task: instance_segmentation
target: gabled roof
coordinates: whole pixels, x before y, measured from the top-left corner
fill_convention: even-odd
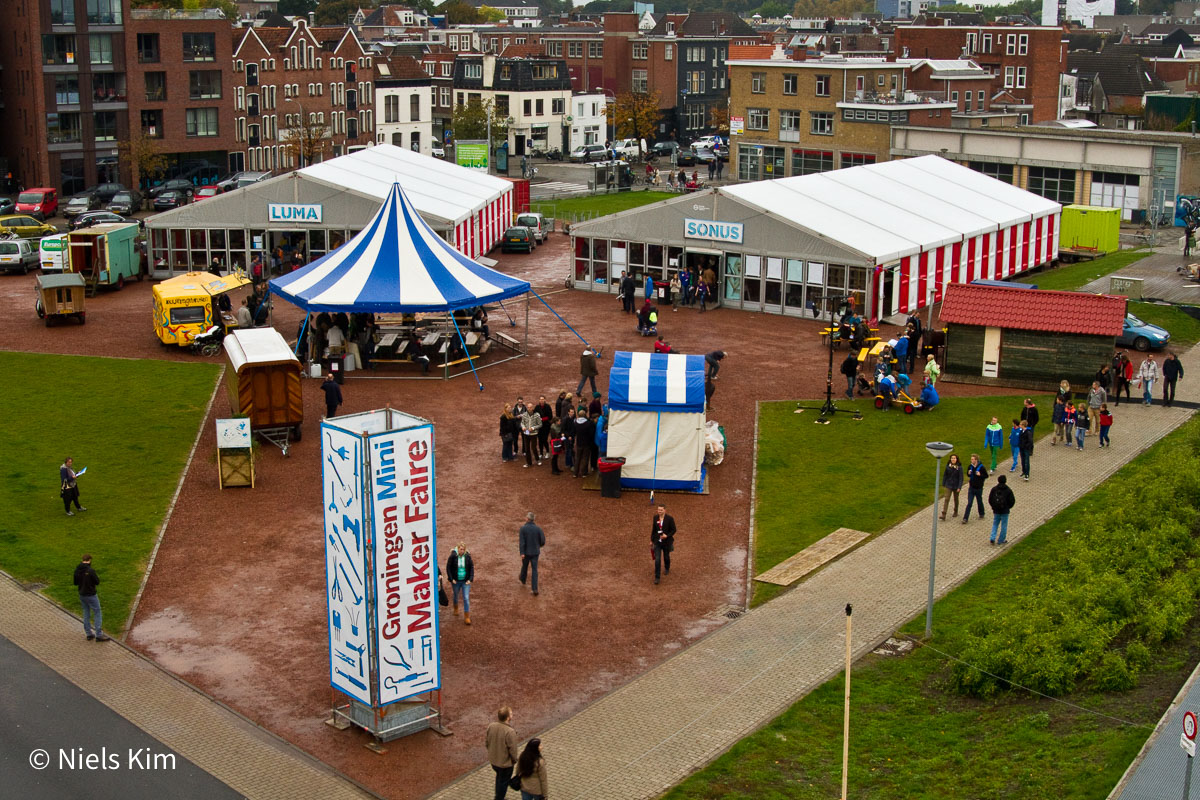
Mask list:
[[[376,59],[376,83],[380,86],[386,85],[390,81],[405,81],[418,80],[426,82],[430,81],[431,76],[413,57],[401,55],[393,55],[385,59]]]
[[[1096,73],[1107,96],[1142,96],[1147,92],[1167,89],[1166,84],[1153,73],[1140,55],[1120,48],[1099,53],[1076,52],[1067,54],[1067,73],[1085,74]]]
[[[1152,58],[1169,59],[1182,57],[1183,46],[1178,45],[1155,43],[1147,44],[1108,44],[1100,52],[1106,54],[1120,54],[1133,53],[1147,59]]]
[[[651,36],[665,36],[667,32],[667,22],[675,23],[675,35],[686,37],[737,36],[758,36],[757,32],[743,20],[732,12],[697,12],[685,14],[667,14],[657,18],[655,27],[648,32]]]
[[[508,44],[498,56],[502,58],[545,58],[546,56],[544,45],[528,44]]]
[[[380,6],[367,15],[360,24],[360,27],[395,27],[404,25],[402,12],[406,10],[412,12],[414,17],[421,16],[423,12],[415,11],[410,6],[388,4]]]
[[[1046,332],[1115,337],[1122,331],[1126,304],[1126,297],[1063,291],[1039,290],[956,283],[948,285],[940,315],[943,322],[981,326]]]

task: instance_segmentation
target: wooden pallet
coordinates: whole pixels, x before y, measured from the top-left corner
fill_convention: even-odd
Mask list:
[[[847,528],[840,528],[832,533],[772,568],[757,576],[754,580],[784,586],[792,584],[832,560],[847,552],[869,537],[872,534]]]

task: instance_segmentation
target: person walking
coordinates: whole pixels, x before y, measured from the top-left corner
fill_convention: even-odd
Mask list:
[[[708,179],[711,183],[715,179],[716,167],[716,163],[718,160],[715,156],[708,164]]]
[[[1015,506],[1015,497],[1011,489],[1007,484],[1006,477],[1001,475],[989,495],[988,501],[993,513],[993,523],[989,544],[1002,546],[1006,544],[1007,526],[1010,511]]]
[[[1099,426],[1099,447],[1110,447],[1109,435],[1109,431],[1113,423],[1113,416],[1106,404],[1101,406],[1099,414],[1100,423]]]
[[[526,521],[519,530],[519,553],[522,557],[522,564],[519,576],[520,582],[524,585],[528,576],[531,582],[532,596],[538,596],[538,563],[541,548],[545,546],[545,536],[543,531],[535,522],[535,513],[531,511],[526,514]]]
[[[622,277],[619,286],[623,310],[625,313],[632,314],[635,310],[635,303],[636,285],[632,276],[626,273],[622,273]]]
[[[495,773],[495,781],[494,800],[505,800],[516,762],[518,761],[519,755],[515,730],[511,726],[512,710],[508,705],[499,707],[497,714],[497,720],[489,724],[485,733],[485,745],[490,763]]]
[[[1030,463],[1034,448],[1034,443],[1033,430],[1028,424],[1028,420],[1020,420],[1020,426],[1021,430],[1018,439],[1023,480],[1028,481],[1030,473]]]
[[[1154,383],[1158,380],[1158,366],[1154,359],[1153,354],[1148,354],[1139,367],[1137,375],[1139,384],[1142,388],[1144,404],[1148,406],[1152,405]]]
[[[1184,371],[1181,363],[1173,352],[1168,351],[1162,366],[1163,390],[1163,407],[1169,407],[1174,403],[1176,382],[1183,377]]]
[[[513,415],[513,406],[505,403],[499,424],[499,434],[502,441],[502,461],[507,462],[515,460],[515,445],[520,427],[520,421]]]
[[[998,422],[998,417],[993,417],[985,429],[985,448],[990,452],[990,471],[996,471],[998,453],[1002,450],[1004,437],[1002,427]]]
[[[719,370],[721,366],[721,362],[727,355],[725,351],[717,350],[704,355],[705,360],[708,370],[706,377],[714,381],[718,379]]]
[[[1107,393],[1098,381],[1093,381],[1092,387],[1089,391],[1086,404],[1086,415],[1090,421],[1090,430],[1093,434],[1098,430],[1099,418],[1099,408],[1107,402]]]
[[[533,465],[535,457],[538,465],[542,463],[540,455],[538,439],[542,423],[542,419],[535,407],[526,407],[520,421],[522,437],[522,451],[525,457],[526,463],[523,467],[528,468]]]
[[[324,394],[326,409],[326,418],[331,418],[335,416],[339,407],[343,402],[343,398],[340,387],[337,383],[332,373],[328,373],[320,388]]]
[[[1061,393],[1055,397],[1054,404],[1052,411],[1052,423],[1054,427],[1051,444],[1055,447],[1060,440],[1070,444],[1066,437],[1066,399]]]
[[[550,455],[549,444],[550,426],[554,416],[552,408],[544,396],[540,396],[538,403],[532,410],[539,415],[541,422],[537,435],[538,455],[539,462],[548,459]]]
[[[581,395],[586,382],[590,382],[591,388],[593,392],[597,391],[596,382],[596,376],[598,375],[597,360],[597,355],[589,345],[582,353],[580,361],[580,380],[575,394]]]
[[[940,377],[940,368],[935,359],[934,354],[930,353],[927,357],[924,373],[926,381],[931,385],[936,386],[937,379]]]
[[[847,355],[842,363],[840,369],[841,374],[846,377],[847,383],[847,388],[845,392],[847,398],[853,398],[853,393],[856,383],[858,365],[857,356],[852,352]]]
[[[717,180],[721,180],[723,171],[723,160],[719,156],[715,158],[716,164],[716,176]]]
[[[968,523],[973,501],[977,504],[978,510],[977,514],[981,519],[984,514],[982,491],[989,473],[980,461],[977,454],[972,454],[967,470],[968,492],[965,511],[963,515],[962,524]]]
[[[1078,450],[1083,451],[1085,438],[1089,430],[1091,422],[1088,406],[1081,403],[1076,409],[1075,418],[1075,436]],[[1099,410],[1097,407],[1096,413],[1097,419],[1099,414]]]
[[[672,516],[666,514],[665,506],[659,505],[652,521],[651,539],[654,564],[654,583],[659,584],[661,571],[665,570],[665,575],[670,573],[670,555],[673,550],[676,525]]]
[[[963,468],[958,455],[952,453],[949,457],[947,465],[944,470],[941,485],[946,490],[942,506],[940,519],[945,520],[950,502],[952,497],[954,504],[953,516],[958,517],[959,494],[963,481]]]
[[[577,413],[574,422],[574,459],[573,476],[577,478],[589,476],[591,462],[591,450],[595,432],[595,424],[585,408],[581,413]]]
[[[92,555],[84,554],[79,565],[75,568],[73,580],[78,592],[82,608],[82,620],[85,634],[88,641],[106,642],[111,639],[102,632],[102,611],[96,588],[101,581],[92,565]]]
[[[548,783],[546,765],[540,749],[541,742],[539,738],[533,738],[527,743],[518,760],[516,770],[516,774],[520,781],[521,800],[544,800],[548,795]]]
[[[673,312],[677,312],[679,306],[682,302],[682,285],[679,272],[678,271],[672,275],[669,285],[669,291],[671,302]]]
[[[1015,472],[1019,463],[1019,439],[1021,431],[1020,422],[1018,419],[1013,419],[1011,428],[1009,434],[1009,444],[1012,455],[1012,462],[1009,472]]]
[[[67,516],[74,516],[71,506],[72,501],[78,511],[87,511],[86,507],[82,507],[79,501],[79,492],[77,484],[78,475],[73,469],[73,457],[67,456],[60,468],[60,495],[64,503],[65,512]]]
[[[1116,370],[1116,374],[1113,380],[1117,381],[1116,400],[1115,405],[1119,408],[1120,400],[1120,393],[1123,389],[1126,400],[1130,400],[1130,388],[1133,377],[1133,367],[1132,363],[1124,352],[1120,352],[1118,356],[1119,365]]]
[[[1039,411],[1031,397],[1025,399],[1020,416],[1020,420],[1027,422],[1028,426],[1032,434],[1039,420]]]
[[[446,575],[451,580],[453,599],[453,615],[458,616],[459,600],[461,595],[462,601],[465,625],[471,625],[469,593],[474,576],[473,560],[465,544],[461,542],[451,552],[446,565]]]

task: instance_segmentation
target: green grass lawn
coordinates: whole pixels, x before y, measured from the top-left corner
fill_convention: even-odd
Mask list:
[[[1021,277],[1017,282],[1036,284],[1040,289],[1069,291],[1079,289],[1088,283],[1098,278],[1112,273],[1151,254],[1152,250],[1144,249],[1120,251],[1091,261],[1081,262],[1039,272]]]
[[[82,554],[90,551],[101,580],[100,595],[105,614],[105,627],[111,634],[122,630],[141,581],[145,565],[220,369],[213,363],[181,363],[0,352],[0,367],[10,387],[0,398],[0,411],[6,423],[0,428],[0,452],[5,454],[0,472],[0,508],[6,509],[0,531],[0,567],[23,582],[45,584],[45,594],[78,613],[78,597],[71,578]],[[89,468],[79,480],[81,502],[88,510],[66,518],[59,495],[58,468],[67,454],[74,456],[75,469]]]
[[[1160,326],[1171,333],[1171,348],[1178,350],[1186,349],[1200,341],[1200,321],[1181,310],[1177,307],[1144,302],[1130,301],[1127,307],[1129,312],[1148,323]]]
[[[983,701],[949,691],[951,661],[933,650],[921,648],[902,658],[867,656],[854,667],[851,705],[852,723],[849,789],[852,798],[969,798],[980,800],[1053,797],[1057,800],[1104,800],[1200,657],[1200,626],[1193,620],[1180,640],[1157,651],[1135,689],[1125,693],[1075,692],[1062,698],[1078,706],[1134,723],[1129,725],[1016,690]],[[722,757],[666,794],[669,800],[712,798],[758,800],[838,797],[841,775],[843,680],[840,674],[800,701],[765,728],[743,740]],[[1066,531],[1077,528],[1090,511],[1109,509],[1121,480],[1140,486],[1138,471],[1154,459],[1167,458],[1173,448],[1195,447],[1200,434],[1200,420],[1193,420],[1124,468],[1117,476],[1069,507],[936,604],[934,646],[950,655],[960,651],[970,632],[996,614],[1033,602],[1034,578],[1065,569]],[[872,500],[848,490],[840,506],[868,510]],[[923,632],[923,614],[903,628],[901,634],[917,637]],[[900,468],[898,451],[876,461],[890,472]]]
[[[611,194],[600,194],[583,197],[573,197],[542,202],[533,202],[531,209],[552,218],[577,218],[584,214],[587,218],[603,216],[672,198],[679,197],[679,193],[654,191],[633,191]]]
[[[875,534],[884,531],[932,501],[934,460],[923,447],[926,441],[941,440],[951,442],[965,465],[974,451],[984,459],[984,428],[996,415],[1005,429],[1005,449],[1000,456],[1012,459],[1007,447],[1007,433],[1021,409],[1021,397],[945,398],[934,411],[905,414],[897,407],[885,413],[874,408],[871,397],[839,402],[839,408],[860,408],[865,419],[855,422],[849,414],[839,414],[831,425],[815,425],[816,411],[794,414],[795,402],[763,403],[760,410],[755,526],[755,575],[767,570],[842,526]],[[755,582],[753,604],[757,605],[784,591],[785,587]],[[796,453],[827,453],[825,459],[797,458]],[[1045,399],[1038,404],[1048,418],[1050,407]],[[924,476],[921,480],[893,479],[914,474]]]

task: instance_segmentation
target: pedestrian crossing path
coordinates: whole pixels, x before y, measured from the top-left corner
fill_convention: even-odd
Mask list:
[[[530,185],[531,199],[569,195],[578,195],[585,194],[590,190],[586,184],[560,181],[549,181]]]

